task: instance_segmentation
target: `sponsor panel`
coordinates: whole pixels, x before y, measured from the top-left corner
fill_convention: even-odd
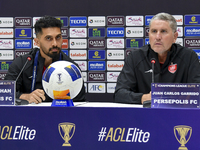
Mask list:
[[[124,27],[118,28],[114,28],[108,27],[107,30],[107,37],[124,37]]]
[[[107,39],[107,48],[124,48],[124,39]]]
[[[105,26],[105,16],[89,16],[88,19],[88,26]]]
[[[0,39],[0,49],[13,49],[14,48],[13,39]]]
[[[144,25],[144,21],[143,16],[126,16],[126,26],[143,26]]]
[[[60,20],[63,25],[63,27],[68,27],[68,17],[61,16],[63,17],[55,17],[59,20]]]
[[[197,54],[199,59],[200,59],[200,49],[193,49],[196,53]]]
[[[135,49],[127,49],[125,52],[127,57],[130,53],[130,52],[134,50]]]
[[[153,15],[149,15],[145,16],[145,25],[148,26],[149,26],[150,22],[153,17]]]
[[[37,20],[38,20],[42,17],[33,17],[33,28],[35,24]]]
[[[11,17],[0,17],[0,27],[13,27],[14,23],[13,22],[13,18]]]
[[[124,26],[124,22],[126,22],[124,20],[124,16],[107,16],[107,26]]]
[[[116,60],[120,59],[124,59],[124,50],[107,50],[107,59],[116,59]]]
[[[106,81],[105,72],[88,72],[88,81],[95,82],[101,82]]]
[[[88,47],[91,49],[95,48],[99,48],[104,49],[106,47],[105,43],[105,39],[88,39]]]
[[[145,45],[150,44],[149,42],[149,38],[145,38]]]
[[[131,39],[126,39],[126,48],[138,48],[142,47],[144,42],[143,38],[133,38]]]
[[[0,60],[13,60],[14,58],[14,54],[13,50],[0,50]]]
[[[15,38],[31,38],[32,36],[32,29],[30,28],[16,28],[15,31]]]
[[[68,28],[61,28],[62,37],[64,38],[68,38]]]
[[[179,45],[183,46],[183,38],[177,38],[176,42],[174,43],[181,44]]]
[[[87,58],[92,59],[105,59],[105,50],[89,50],[88,53],[89,57]]]
[[[86,49],[87,47],[87,43],[86,39],[70,39],[70,43],[69,41],[70,47],[72,49]]]
[[[107,81],[110,82],[117,82],[117,79],[120,73],[121,72],[107,72]]]
[[[105,61],[88,61],[88,70],[91,71],[105,71]]]
[[[32,18],[30,17],[15,17],[15,27],[31,27],[32,23]]]
[[[68,56],[69,56],[68,51],[69,50],[61,50]]]
[[[87,88],[87,83],[84,83],[85,88],[85,92],[88,93]]]
[[[105,85],[106,87],[105,83],[88,83],[88,93],[105,93],[106,92],[105,88],[106,89]]]
[[[68,49],[68,39],[63,39],[62,48],[63,49]]]
[[[32,40],[30,39],[15,39],[15,49],[31,49],[32,47]]]
[[[33,38],[36,38],[35,29],[34,27],[32,30],[33,34],[32,32],[33,35]]]
[[[80,67],[81,71],[87,71],[87,61],[75,61],[78,65]]]
[[[18,56],[22,56],[29,53],[31,51],[29,50],[15,50],[15,58],[20,57]]]
[[[5,77],[7,73],[7,71],[0,71],[0,80],[4,80]]]
[[[11,65],[12,61],[0,61],[0,70],[5,71],[6,70],[7,71],[8,70],[10,65]]]
[[[177,25],[183,25],[183,15],[174,15],[172,16],[176,19]]]
[[[105,37],[105,28],[89,28],[88,31],[88,36],[91,37]]]
[[[13,38],[14,36],[14,32],[12,28],[0,28],[0,38]]]
[[[39,46],[37,46],[36,42],[33,40],[35,39],[32,40],[33,44],[33,48],[39,48]]]
[[[183,27],[179,27],[181,26],[177,27],[178,37],[182,37],[183,35]]]
[[[87,17],[70,17],[70,26],[87,26]]]
[[[70,28],[70,37],[76,38],[87,37],[87,29],[85,28]]]
[[[185,25],[200,25],[200,15],[185,15]]]
[[[87,82],[87,73],[85,72],[81,72],[83,80],[85,81],[83,82]]]
[[[114,93],[115,92],[116,84],[117,83],[107,83],[107,93]]]
[[[124,61],[107,61],[107,70],[110,71],[121,71],[124,65]]]
[[[200,36],[200,26],[195,26],[191,27],[185,27],[185,31],[184,29],[185,33],[185,36]]]
[[[86,50],[70,50],[70,58],[72,58],[74,60],[86,60],[87,58],[87,54]]]
[[[143,27],[127,27],[126,30],[126,37],[143,37],[144,33],[144,31]]]
[[[145,37],[149,37],[149,27],[145,27]]]
[[[200,39],[198,38],[186,38],[184,39],[185,47],[196,48],[200,48]]]

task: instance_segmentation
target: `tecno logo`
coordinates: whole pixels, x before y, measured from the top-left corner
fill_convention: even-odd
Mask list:
[[[82,24],[86,23],[86,20],[71,20],[71,23],[78,24]]]
[[[107,28],[107,36],[110,37],[123,37],[124,35],[124,28]]]
[[[86,26],[87,24],[87,17],[70,17],[70,26]]]

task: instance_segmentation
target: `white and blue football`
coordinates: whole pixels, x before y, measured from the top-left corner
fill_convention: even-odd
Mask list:
[[[53,63],[47,68],[46,69],[43,74],[42,81],[43,88],[47,95],[53,99],[72,99],[78,95],[82,88],[83,82],[81,72],[77,66],[70,62],[66,61],[57,61]]]

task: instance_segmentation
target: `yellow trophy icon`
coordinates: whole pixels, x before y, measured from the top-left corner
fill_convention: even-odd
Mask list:
[[[61,136],[64,141],[65,141],[62,146],[71,146],[71,143],[70,145],[69,140],[73,137],[75,130],[75,125],[74,123],[64,122],[65,123],[61,123],[58,125],[58,129]]]
[[[183,125],[177,125],[179,126],[175,126],[174,129],[174,134],[177,140],[181,145],[178,150],[188,150],[186,146],[185,148],[185,145],[189,140],[191,136],[192,132],[192,127]],[[178,139],[177,134],[178,132],[179,137]],[[186,138],[187,136],[187,140]]]

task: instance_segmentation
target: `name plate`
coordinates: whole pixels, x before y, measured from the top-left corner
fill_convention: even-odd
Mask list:
[[[200,84],[192,84],[172,83],[152,83],[151,86],[151,108],[199,108],[199,100]]]
[[[15,105],[15,81],[8,81],[4,80],[6,81],[0,81],[0,106],[3,105]]]

